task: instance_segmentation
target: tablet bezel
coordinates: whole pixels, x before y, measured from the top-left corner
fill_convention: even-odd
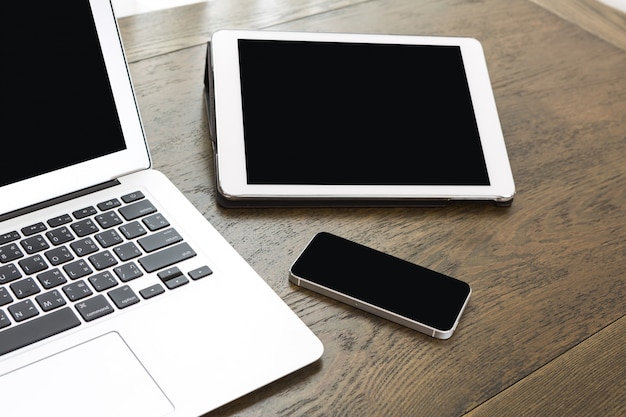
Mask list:
[[[419,205],[425,201],[427,205],[454,200],[494,201],[500,205],[510,205],[515,193],[515,187],[485,60],[481,44],[476,39],[457,37],[384,35],[368,34],[320,33],[232,30],[221,30],[214,33],[211,40],[210,49],[213,118],[217,185],[221,203],[236,205],[240,203],[254,206],[255,201],[262,205],[322,205],[334,205],[339,202],[343,205],[376,205],[385,201],[387,205]],[[251,39],[301,41],[459,46],[464,64],[490,184],[485,186],[381,185],[327,185],[247,184],[238,47],[238,39]]]

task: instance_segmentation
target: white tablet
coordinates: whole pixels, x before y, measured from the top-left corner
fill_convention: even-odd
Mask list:
[[[221,30],[212,35],[207,65],[207,96],[216,161],[218,201],[225,206],[271,206],[356,205],[379,206],[441,205],[454,200],[492,201],[500,205],[510,205],[516,192],[482,48],[478,40],[467,38],[321,33]]]

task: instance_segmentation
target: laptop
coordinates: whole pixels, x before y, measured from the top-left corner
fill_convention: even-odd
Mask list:
[[[0,413],[4,416],[199,416],[318,360],[324,348],[319,340],[165,176],[152,167],[114,14],[108,0],[74,2],[13,2],[5,8],[6,21],[2,28],[3,50],[2,94],[4,134],[0,180]]]

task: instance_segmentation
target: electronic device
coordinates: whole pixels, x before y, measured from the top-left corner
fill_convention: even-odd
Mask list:
[[[206,77],[208,110],[215,155],[218,202],[226,206],[333,206],[385,206],[442,205],[459,200],[492,201],[499,205],[510,205],[516,191],[481,43],[472,38],[323,33],[222,30],[213,34],[209,47]]]
[[[323,344],[165,176],[151,168],[150,158],[117,25],[109,0],[69,2],[9,3],[4,11],[9,18],[1,28],[5,42],[3,57],[3,123],[10,134],[0,170],[0,387],[2,416],[199,416],[317,360],[323,352]]]
[[[329,233],[322,232],[315,235],[290,268],[290,281],[299,286],[306,288],[347,304],[439,339],[446,339],[451,337],[470,298],[471,288],[467,283]]]

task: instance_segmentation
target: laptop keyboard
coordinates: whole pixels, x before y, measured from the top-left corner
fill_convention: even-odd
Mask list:
[[[181,271],[177,264],[196,255],[193,250],[141,192],[135,192],[88,207],[13,231],[0,234],[0,355],[7,353],[136,304],[211,274],[211,268],[205,266],[189,271]],[[158,282],[150,280],[144,284],[140,281],[150,272],[157,272]],[[133,289],[129,284],[133,280]]]

